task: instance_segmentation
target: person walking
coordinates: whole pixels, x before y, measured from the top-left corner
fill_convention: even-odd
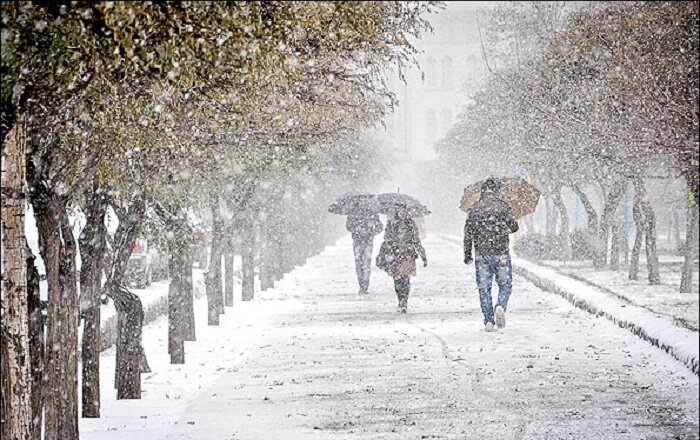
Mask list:
[[[398,299],[398,312],[407,314],[407,302],[410,291],[410,277],[416,275],[416,265],[415,260],[420,256],[423,262],[424,267],[427,267],[427,259],[425,251],[422,245],[417,224],[409,215],[406,205],[398,205],[394,215],[387,223],[384,239],[377,260],[377,266],[387,272],[394,280],[395,291]]]
[[[356,273],[359,285],[359,294],[367,294],[368,292],[371,270],[371,261],[372,257],[374,236],[382,232],[383,226],[379,218],[378,214],[369,209],[366,200],[361,200],[357,209],[347,216],[346,223],[346,229],[352,234]]]
[[[505,315],[509,298],[512,291],[512,268],[509,250],[509,234],[518,231],[518,225],[511,208],[506,202],[499,198],[500,186],[497,180],[490,178],[482,183],[480,200],[468,211],[464,229],[464,263],[468,265],[473,261],[472,252],[472,246],[475,252],[476,281],[479,293],[480,303],[486,331],[494,331],[494,325],[502,329],[506,324]],[[497,303],[493,308],[491,292],[494,276],[499,288]]]

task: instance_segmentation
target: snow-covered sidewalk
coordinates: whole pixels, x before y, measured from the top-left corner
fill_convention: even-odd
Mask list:
[[[186,345],[187,363],[178,367],[167,364],[167,323],[162,319],[145,328],[145,344],[153,372],[143,377],[144,398],[138,401],[114,401],[112,348],[103,356],[103,418],[94,420],[81,419],[82,439],[330,439],[424,439],[547,438],[604,439],[698,438],[698,376],[665,353],[609,321],[578,309],[561,297],[544,292],[519,276],[515,280],[506,329],[493,333],[484,333],[472,268],[463,266],[460,246],[441,237],[429,236],[425,243],[430,266],[414,277],[408,315],[398,315],[391,280],[375,268],[368,296],[358,296],[350,240],[345,238],[284,278],[275,289],[257,295],[255,301],[228,307],[219,327],[206,327],[205,298],[196,301],[198,341]]]
[[[627,299],[624,294],[607,291],[580,277],[576,277],[555,268],[540,264],[522,258],[512,257],[514,273],[523,277],[545,291],[561,296],[576,306],[593,314],[605,317],[621,327],[629,330],[638,336],[665,351],[683,363],[696,374],[700,369],[699,340],[698,332],[676,324],[671,317],[657,312],[649,307],[637,304]],[[443,234],[444,238],[456,244],[461,242],[458,237]]]
[[[617,297],[612,296],[601,289],[588,283],[576,280],[554,270],[520,258],[513,258],[514,272],[529,280],[544,290],[559,294],[579,307],[592,313],[604,316],[620,326],[629,330],[663,350],[682,362],[695,373],[699,372],[700,363],[699,346],[700,340],[696,331],[674,325],[669,319],[640,306],[628,303]]]

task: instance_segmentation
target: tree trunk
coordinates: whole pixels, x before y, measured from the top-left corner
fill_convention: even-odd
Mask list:
[[[212,218],[211,255],[209,265],[209,269],[205,276],[205,284],[208,307],[208,325],[219,325],[219,315],[224,312],[224,308],[222,286],[221,267],[224,243],[222,218],[221,217],[218,197],[214,196],[210,202],[210,207]]]
[[[182,270],[186,260],[183,248],[178,246],[173,251],[170,262],[172,276],[170,282],[168,294],[168,350],[171,364],[183,364],[185,361],[184,344],[185,337],[183,309],[185,284],[186,273]]]
[[[620,230],[618,223],[614,223],[611,227],[611,239],[610,262],[610,269],[615,271],[619,270],[620,260],[620,246],[621,238],[619,230]]]
[[[552,194],[546,194],[545,197],[546,206],[545,231],[545,235],[548,237],[554,237],[556,234],[556,215],[552,201]]]
[[[594,237],[598,228],[598,216],[596,211],[593,205],[590,200],[587,196],[578,185],[572,185],[571,188],[574,193],[578,196],[586,212],[587,216],[587,227],[590,234]]]
[[[642,215],[639,195],[635,191],[635,196],[633,206],[633,218],[635,225],[635,238],[631,255],[629,271],[629,279],[634,280],[638,279],[639,262],[644,230],[644,223]]]
[[[263,291],[273,287],[274,284],[272,274],[272,259],[270,254],[274,249],[269,238],[270,235],[268,221],[261,222],[260,231],[260,256],[259,271],[260,289]]]
[[[673,237],[674,241],[673,241],[675,249],[679,249],[681,243],[680,234],[680,224],[678,212],[675,208],[672,211],[672,221]]]
[[[2,299],[2,317],[0,349],[1,405],[2,415],[1,432],[4,439],[28,440],[33,438],[31,364],[28,340],[29,330],[29,313],[28,306],[26,241],[24,227],[26,203],[26,194],[25,159],[26,149],[24,125],[20,118],[12,127],[3,141],[2,158]]]
[[[181,273],[182,317],[183,326],[184,326],[182,333],[184,341],[196,341],[196,336],[194,306],[193,282],[192,275],[192,269],[194,258],[189,245],[183,256],[182,261],[182,265],[180,269]]]
[[[41,437],[43,406],[42,382],[44,373],[43,369],[45,336],[44,327],[45,325],[40,296],[40,280],[38,271],[35,265],[35,258],[27,244],[27,278],[29,326],[29,348],[31,371],[31,384],[32,428],[33,438],[40,439]]]
[[[625,185],[624,180],[618,180],[613,185],[607,195],[602,216],[600,222],[600,228],[598,242],[597,256],[594,261],[594,266],[600,269],[606,265],[608,254],[608,242],[610,230],[610,224],[613,219],[618,206],[622,198]]]
[[[45,440],[78,439],[78,399],[77,384],[78,362],[77,358],[78,330],[78,314],[77,280],[75,254],[76,246],[66,209],[65,200],[44,187],[37,191],[32,202],[39,232],[39,241],[42,258],[45,263],[48,287],[48,307],[45,362],[45,387],[50,390],[61,390],[61,392],[47,393],[45,401]]]
[[[117,390],[117,399],[141,399],[141,384],[140,380],[141,370],[143,309],[140,299],[126,288],[124,281],[128,265],[128,261],[139,234],[146,210],[145,202],[137,195],[126,212],[120,209],[115,209],[119,217],[119,224],[115,235],[114,244],[115,248],[111,268],[104,288],[105,294],[113,300],[118,317],[118,329],[116,349],[115,386]]]
[[[565,261],[571,258],[571,251],[569,239],[569,218],[567,210],[561,194],[561,185],[557,185],[552,195],[554,206],[559,210],[561,224],[560,239],[563,249],[562,249]]]
[[[224,305],[230,307],[234,305],[234,252],[232,246],[230,240],[224,253]]]
[[[653,209],[646,197],[646,190],[642,178],[637,178],[634,183],[635,187],[635,192],[638,192],[640,196],[640,204],[641,210],[644,215],[645,248],[646,252],[648,275],[649,285],[658,285],[661,283],[658,257],[656,245],[656,221]]]
[[[255,246],[255,229],[253,220],[249,219],[245,224],[243,231],[242,258],[242,301],[251,301],[254,297],[254,286]]]
[[[697,267],[695,260],[697,256],[696,244],[698,243],[698,218],[699,216],[698,205],[689,207],[691,214],[691,221],[686,230],[686,241],[684,262],[682,270],[680,289],[680,293],[692,293],[693,285],[693,272]]]
[[[113,300],[118,316],[117,352],[115,374],[115,388],[117,388],[117,399],[141,399],[141,377],[143,349],[141,344],[143,319],[143,308],[139,297],[131,292],[123,284],[113,283],[107,287],[108,294]]]
[[[82,359],[82,418],[100,418],[100,376],[99,372],[100,356],[100,302],[102,275],[107,230],[105,224],[106,202],[99,192],[99,182],[95,176],[92,188],[85,192],[86,203],[85,210],[86,224],[79,238],[80,253],[82,262],[80,274],[80,309],[83,320],[83,331],[81,355]]]

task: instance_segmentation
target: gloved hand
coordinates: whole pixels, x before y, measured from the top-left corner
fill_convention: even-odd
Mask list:
[[[423,266],[426,267],[427,267],[428,263],[427,258],[423,258]]]
[[[468,255],[466,255],[464,259],[464,263],[467,265],[471,264],[473,261],[472,257]]]

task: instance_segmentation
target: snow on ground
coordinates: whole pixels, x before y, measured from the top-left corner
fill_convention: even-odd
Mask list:
[[[638,280],[629,280],[627,270],[617,271],[595,269],[590,261],[576,262],[545,261],[540,264],[554,268],[558,271],[595,286],[612,292],[633,304],[646,308],[667,319],[673,324],[697,331],[699,327],[700,315],[700,295],[698,295],[698,274],[697,267],[693,274],[693,293],[679,293],[682,266],[683,262],[682,257],[660,256],[660,273],[662,284],[653,286],[648,284],[645,261],[640,261],[640,272]]]
[[[168,365],[166,319],[157,321],[145,328],[144,339],[152,371],[143,378],[144,397],[137,401],[115,401],[113,386],[114,350],[105,351],[102,363],[103,418],[80,420],[82,439],[418,439],[502,438],[507,439],[637,439],[698,438],[698,377],[670,356],[605,319],[583,312],[558,296],[543,292],[516,276],[505,329],[492,334],[483,331],[472,266],[463,266],[461,246],[432,235],[425,243],[430,266],[415,277],[407,315],[395,314],[396,302],[389,277],[374,269],[369,296],[358,296],[349,239],[343,239],[284,278],[275,289],[257,295],[255,301],[228,307],[219,327],[206,327],[205,298],[196,301],[198,341],[186,344],[187,364]]]

